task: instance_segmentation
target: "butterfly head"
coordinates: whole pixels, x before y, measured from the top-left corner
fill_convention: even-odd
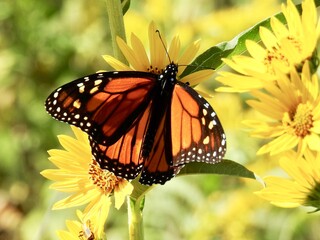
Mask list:
[[[159,79],[160,81],[164,81],[173,85],[176,83],[177,79],[176,79],[178,71],[178,65],[173,62],[170,63],[170,64],[166,66],[166,67],[161,75],[159,75]]]

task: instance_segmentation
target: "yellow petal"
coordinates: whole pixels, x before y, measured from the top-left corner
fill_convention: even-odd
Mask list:
[[[302,30],[302,26],[301,22],[300,15],[296,7],[291,1],[287,1],[287,5],[282,4],[282,11],[287,21],[289,32],[295,36],[299,36],[301,34]]]
[[[82,149],[88,149],[89,146],[85,143],[79,141],[75,141],[72,137],[64,135],[59,135],[58,138],[60,143],[66,151],[70,152],[79,153],[83,153],[84,150]]]
[[[259,34],[261,38],[262,41],[266,47],[269,51],[274,51],[274,49],[278,44],[278,40],[270,30],[264,27],[260,27],[259,30]]]
[[[149,32],[148,30],[149,35],[150,53],[150,61],[152,66],[157,68],[162,69],[166,66],[168,61],[166,58],[166,50],[165,52],[166,46],[167,46],[164,38],[160,39],[159,36],[156,31],[157,30],[155,25],[153,21],[149,26]],[[165,47],[162,47],[164,43]]]
[[[289,35],[289,31],[288,30],[285,26],[285,25],[280,22],[276,17],[271,17],[270,22],[272,29],[272,30],[275,35],[279,40],[283,38],[288,36]]]
[[[144,64],[142,64],[140,60],[140,56],[137,56],[136,54],[121,38],[117,37],[116,42],[117,40],[117,45],[118,45],[121,51],[132,67],[137,70],[146,71],[146,69],[144,69]]]
[[[252,57],[261,62],[263,62],[266,56],[266,48],[265,50],[262,46],[251,40],[246,40],[245,44],[248,51]]]
[[[52,209],[54,210],[59,209],[63,209],[71,207],[75,207],[80,206],[86,204],[96,198],[100,196],[97,190],[93,189],[88,192],[79,192],[72,195],[66,198],[59,201],[54,204]]]
[[[251,89],[258,89],[263,87],[264,86],[264,82],[257,79],[253,77],[245,76],[240,75],[228,72],[219,72],[219,76],[215,78],[217,79],[216,80],[226,85],[228,85],[236,89],[238,89],[244,91]]]
[[[65,179],[62,181],[58,181],[50,185],[50,189],[54,189],[58,191],[65,192],[83,192],[88,191],[88,190],[93,188],[92,183],[91,183],[88,181],[78,181],[74,176],[73,180],[71,177],[69,180]]]
[[[308,140],[307,138],[308,145],[310,148],[311,149],[317,151],[319,150],[320,142],[320,138],[318,134],[311,133],[311,134],[307,136]]]
[[[131,70],[133,69],[128,66],[124,64],[120,61],[108,55],[104,55],[102,56],[105,61],[114,69],[120,71],[133,71]]]
[[[115,206],[118,210],[121,207],[125,200],[126,196],[130,195],[132,193],[133,189],[133,188],[132,184],[126,181],[122,181],[118,183],[120,184],[119,185],[117,190],[116,188],[114,192],[115,200]]]
[[[170,58],[174,59],[178,59],[179,57],[180,47],[181,45],[180,40],[178,36],[175,36],[171,42],[168,52]],[[178,62],[176,63],[182,64],[182,63],[177,60]]]
[[[141,67],[141,69],[137,69],[135,70],[146,71],[150,66],[150,62],[148,58],[147,54],[143,45],[141,41],[136,35],[132,33],[131,38],[131,45],[134,52],[139,54],[139,59]]]
[[[81,142],[86,143],[89,145],[88,135],[79,128],[72,125],[70,125],[71,128],[76,137],[77,140]]]
[[[214,72],[213,70],[202,70],[190,74],[186,76],[181,79],[182,82],[187,83],[187,82],[191,85],[189,86],[194,86],[198,84],[203,81],[207,80],[211,77],[213,76]]]
[[[277,138],[260,148],[257,153],[258,155],[270,152],[270,155],[274,155],[283,151],[285,151],[293,148],[294,147],[298,144],[298,138],[296,137],[294,137],[288,134],[285,134]]]
[[[179,68],[179,73],[181,73],[185,70],[186,66],[187,65],[193,60],[199,50],[200,46],[200,41],[195,41],[195,42],[189,45],[178,60],[179,65],[183,65],[180,67]]]
[[[66,220],[66,225],[70,233],[72,233],[72,235],[76,234],[80,234],[79,233],[81,230],[81,226],[80,222],[76,221],[74,221]]]

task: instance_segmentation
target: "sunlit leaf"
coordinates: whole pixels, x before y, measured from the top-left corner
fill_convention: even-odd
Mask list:
[[[236,162],[229,160],[224,160],[220,162],[215,164],[211,164],[201,163],[195,162],[187,164],[186,165],[180,172],[179,175],[194,174],[216,174],[233,176],[240,177],[256,179],[255,174],[242,165]]]
[[[136,199],[137,199],[144,195],[154,187],[156,185],[150,186],[144,185],[139,182],[139,178],[137,178],[132,181],[131,182],[132,186],[133,184],[134,189],[132,193],[131,194],[131,198]]]
[[[130,4],[130,0],[121,0],[122,10],[123,15],[125,15],[125,13],[129,10]]]

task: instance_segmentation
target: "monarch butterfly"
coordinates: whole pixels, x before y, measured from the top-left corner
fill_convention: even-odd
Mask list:
[[[117,176],[130,180],[135,178],[141,173],[139,181],[143,184],[150,185],[156,183],[163,184],[175,176],[186,163],[193,162],[218,163],[226,152],[226,137],[222,126],[215,112],[207,101],[187,84],[180,82],[175,78],[179,67],[172,61],[161,74],[134,71],[112,72],[103,72],[89,75],[71,82],[55,90],[47,99],[45,105],[48,112],[53,118],[76,126],[88,133],[93,157],[99,164],[101,168],[109,170]]]

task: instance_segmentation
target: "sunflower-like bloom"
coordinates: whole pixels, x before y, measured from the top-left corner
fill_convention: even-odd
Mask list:
[[[317,11],[313,0],[305,0],[302,4],[302,15],[300,16],[294,4],[289,0],[286,5],[282,4],[282,11],[286,19],[287,25],[283,24],[276,17],[271,17],[270,23],[271,25],[271,30],[264,27],[260,27],[259,32],[260,37],[265,48],[253,41],[247,39],[246,46],[248,51],[251,56],[235,56],[230,59],[223,59],[226,64],[238,73],[225,72],[221,72],[217,80],[228,86],[220,88],[219,91],[236,91],[240,92],[263,88],[266,83],[278,79],[277,72],[280,71],[285,74],[290,72],[293,67],[300,71],[305,61],[309,60],[314,65],[318,64],[315,58],[315,52],[320,33],[320,25],[318,22]]]
[[[296,153],[290,150],[280,161],[280,166],[292,179],[270,176],[264,178],[267,187],[256,193],[257,195],[277,206],[285,208],[292,208],[302,206],[300,205],[314,207],[318,210],[320,210],[320,151],[315,153],[307,150],[303,157],[298,157]]]
[[[102,239],[103,237],[103,228],[101,229],[99,222],[101,222],[97,215],[94,215],[89,218],[83,214],[80,210],[77,210],[77,215],[79,219],[79,221],[75,220],[66,220],[66,224],[68,231],[63,230],[57,231],[57,234],[60,240],[89,240]]]
[[[93,216],[99,218],[98,228],[102,230],[109,211],[110,203],[110,196],[114,194],[115,206],[118,210],[124,202],[126,196],[131,194],[133,187],[129,182],[124,179],[116,177],[113,173],[106,170],[101,169],[98,163],[92,159],[91,150],[87,134],[75,127],[71,126],[76,138],[64,135],[58,136],[60,144],[64,147],[65,150],[54,149],[48,151],[50,156],[49,159],[53,164],[57,166],[57,169],[48,169],[41,172],[43,176],[51,180],[56,181],[49,187],[62,192],[70,193],[70,196],[55,203],[52,209],[62,209],[72,207],[77,207],[83,205],[88,204],[83,212],[87,219]]]
[[[150,55],[149,57],[140,39],[135,34],[131,33],[131,47],[124,42],[121,38],[117,38],[117,43],[121,51],[131,66],[126,65],[113,57],[108,55],[103,56],[107,63],[117,70],[122,71],[133,71],[131,70],[150,72],[157,74],[161,74],[162,72],[169,63],[169,58],[175,63],[179,65],[177,77],[178,75],[178,79],[180,75],[195,56],[198,51],[200,46],[199,41],[197,41],[187,47],[183,54],[179,56],[180,50],[180,41],[178,36],[174,37],[166,53],[165,39],[161,38],[154,23],[152,21],[149,26],[149,39]],[[187,82],[192,86],[196,85],[202,81],[207,79],[213,74],[213,70],[201,70],[188,75],[178,80],[186,83]]]
[[[269,118],[267,121],[250,120],[243,122],[254,129],[252,135],[256,137],[267,138],[276,138],[259,149],[258,154],[269,153],[272,155],[297,147],[299,153],[303,153],[306,148],[314,150],[318,150],[320,145],[320,101],[318,79],[316,74],[311,75],[307,61],[303,67],[301,75],[294,69],[291,71],[289,76],[283,74],[278,80],[278,85],[270,84],[265,86],[267,92],[257,91],[253,91],[251,94],[259,100],[252,100],[246,101],[249,105]]]

